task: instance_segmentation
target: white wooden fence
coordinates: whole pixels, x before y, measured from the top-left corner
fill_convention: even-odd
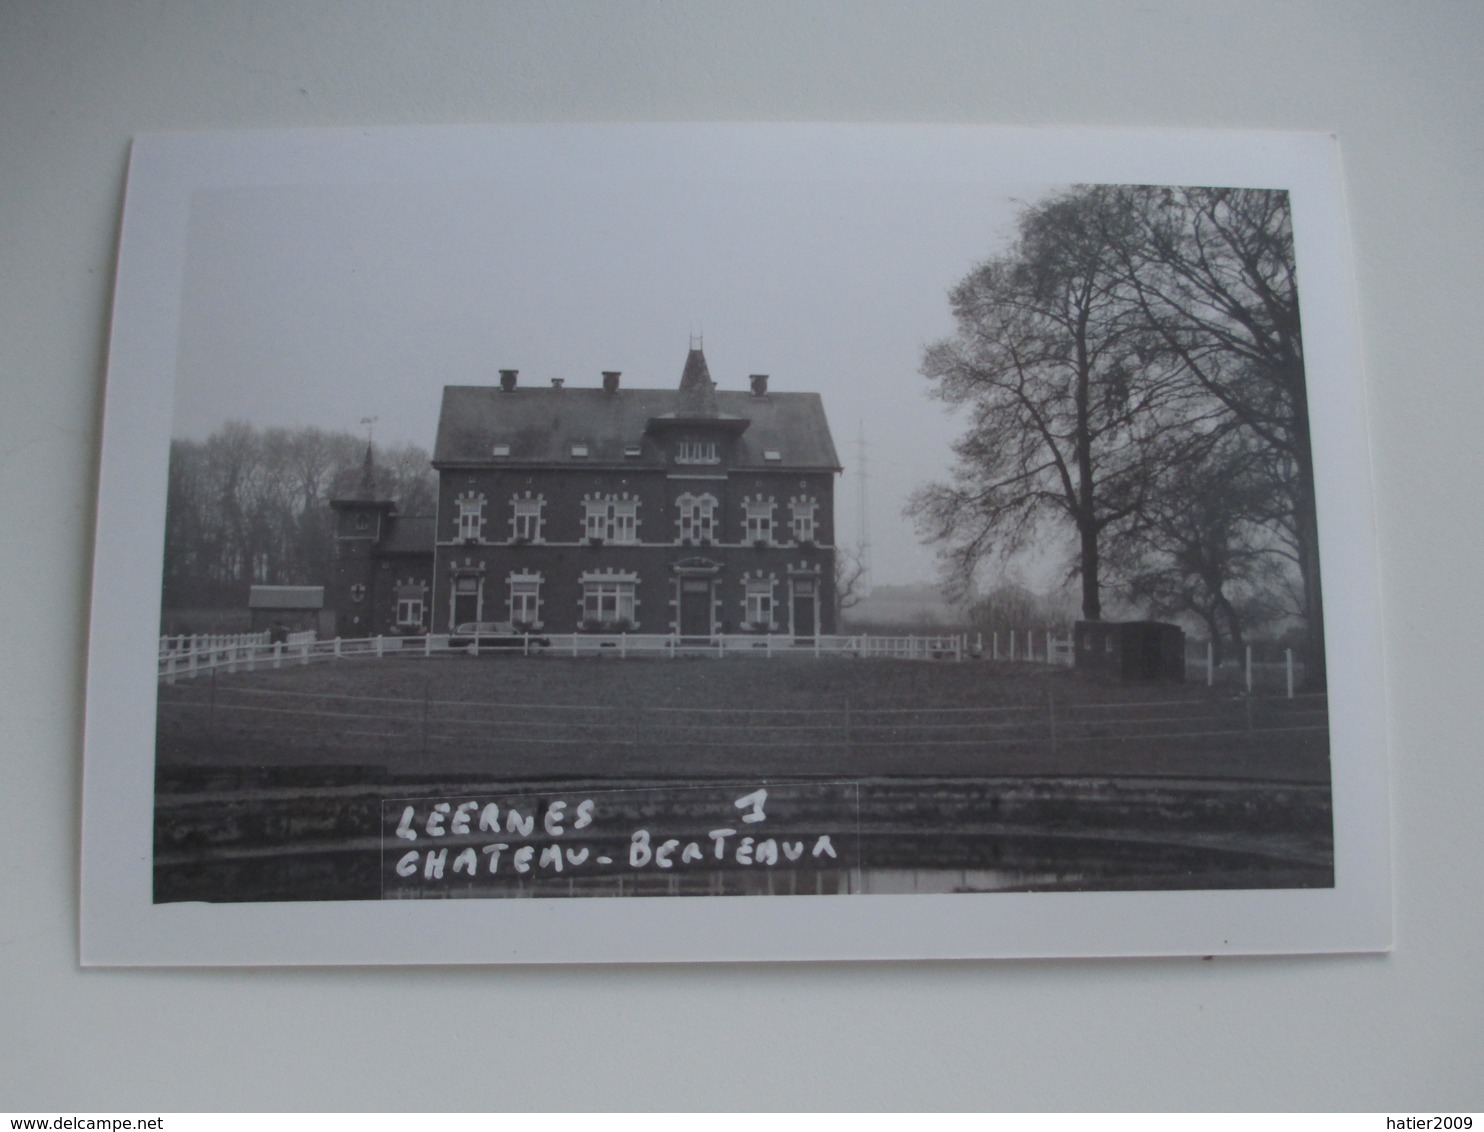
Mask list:
[[[1005,633],[889,636],[850,634],[797,638],[790,635],[734,634],[697,638],[672,634],[598,633],[530,635],[481,639],[478,653],[550,654],[575,657],[658,657],[799,656],[961,661],[967,658],[1071,666],[1075,664],[1073,638],[1049,632],[1011,631]],[[313,629],[288,634],[286,640],[272,643],[268,632],[228,635],[171,636],[159,639],[159,677],[167,682],[221,669],[231,672],[354,657],[423,656],[476,649],[469,645],[452,646],[450,635],[317,640]],[[1214,665],[1211,642],[1192,641],[1186,652],[1189,681],[1239,683],[1248,692],[1282,687],[1291,699],[1304,676],[1304,665],[1286,648],[1281,661],[1256,661],[1251,643],[1240,661]]]
[[[753,656],[880,657],[917,660],[963,660],[968,654],[966,635],[904,636],[835,635],[801,638],[785,635],[718,635],[706,638],[681,637],[673,634],[548,634],[483,638],[478,645],[453,645],[449,634],[402,637],[316,640],[313,631],[290,634],[284,642],[270,642],[268,633],[160,638],[159,677],[168,683],[219,670],[238,672],[348,658],[429,656],[457,652],[547,654],[576,657],[708,657]]]

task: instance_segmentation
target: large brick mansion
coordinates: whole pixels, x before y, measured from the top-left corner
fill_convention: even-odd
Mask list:
[[[841,469],[819,395],[769,391],[767,376],[753,375],[746,390],[718,390],[700,347],[691,347],[677,389],[625,389],[617,372],[604,372],[601,387],[520,386],[516,370],[503,370],[497,387],[451,386],[444,390],[433,464],[439,476],[437,517],[400,516],[393,501],[369,497],[336,500],[338,556],[328,596],[341,636],[444,633],[466,622],[507,622],[541,632],[620,631],[706,636],[721,633],[768,632],[806,638],[835,632],[833,486]]]

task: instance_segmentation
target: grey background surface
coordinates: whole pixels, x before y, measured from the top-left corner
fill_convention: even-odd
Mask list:
[[[64,3],[0,3],[0,572],[6,590],[0,721],[0,1107],[59,1111],[229,1108],[824,1107],[1479,1109],[1484,1092],[1484,899],[1480,898],[1484,764],[1477,741],[1481,629],[1481,304],[1484,10],[1468,4],[1125,3],[817,4]],[[1338,134],[1346,161],[1366,352],[1384,595],[1394,821],[1397,947],[1389,956],[1278,959],[541,969],[79,971],[76,958],[81,709],[98,433],[116,236],[128,138],[152,130],[461,122],[653,119],[902,121],[1322,129]]]

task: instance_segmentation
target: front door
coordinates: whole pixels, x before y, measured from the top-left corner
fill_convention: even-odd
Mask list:
[[[703,579],[682,578],[680,582],[680,609],[679,626],[681,637],[709,637],[711,633],[711,618],[712,610],[711,581]]]
[[[480,578],[470,576],[455,578],[451,629],[458,625],[479,620],[480,604]]]
[[[812,581],[795,581],[793,585],[792,598],[792,622],[794,637],[799,638],[813,638],[816,631],[816,584]]]

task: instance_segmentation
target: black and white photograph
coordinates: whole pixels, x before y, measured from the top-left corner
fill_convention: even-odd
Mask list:
[[[372,942],[315,951],[319,962],[382,954],[357,906],[392,902],[411,955],[455,958],[419,933],[410,900],[463,906],[482,925],[624,923],[765,920],[752,954],[789,956],[789,923],[841,924],[838,957],[877,954],[866,924],[885,917],[918,941],[883,940],[887,953],[930,954],[933,917],[1012,930],[983,953],[1133,953],[1192,948],[1188,909],[1255,909],[1284,923],[1252,949],[1363,948],[1376,939],[1385,847],[1373,713],[1356,709],[1377,662],[1350,647],[1369,633],[1363,489],[1344,515],[1325,506],[1354,475],[1353,395],[1344,255],[1305,228],[1344,234],[1339,200],[1323,200],[1323,139],[1273,148],[1210,135],[1076,142],[1026,132],[680,128],[461,131],[165,137],[137,142],[122,244],[105,450],[105,526],[111,445],[130,445],[136,514],[132,624],[150,623],[148,652],[130,643],[130,737],[90,735],[88,756],[148,786],[147,902],[139,917],[255,905],[274,921],[298,908]],[[1331,912],[1342,867],[1371,916]],[[574,956],[675,957],[631,943]],[[89,818],[111,806],[92,780]]]

